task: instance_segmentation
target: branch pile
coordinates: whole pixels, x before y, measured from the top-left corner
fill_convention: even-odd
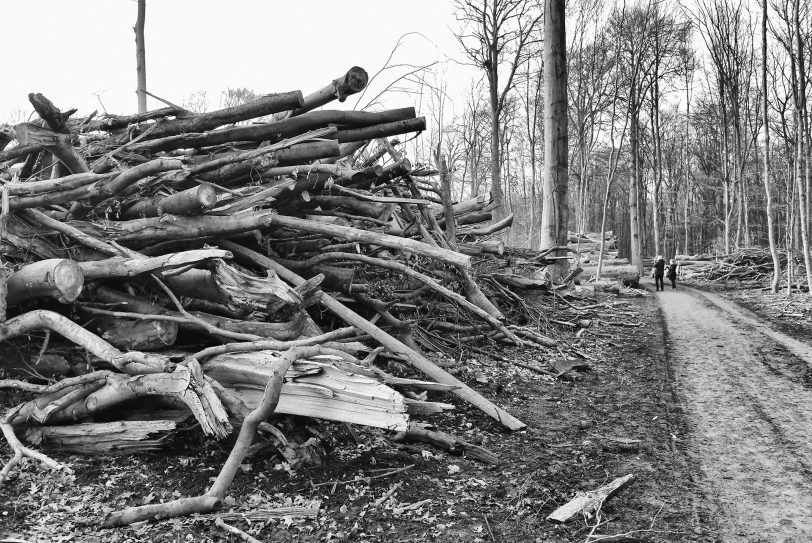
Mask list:
[[[769,284],[772,278],[773,270],[772,256],[767,248],[749,248],[740,250],[728,255],[706,255],[678,256],[682,279],[719,284],[735,282],[736,285],[749,284],[756,286],[761,286]],[[802,277],[803,259],[798,255],[794,255],[793,261],[797,276]],[[779,257],[782,268],[786,268],[788,261],[788,256],[786,251],[779,251]]]
[[[30,446],[92,453],[127,452],[158,448],[190,419],[206,435],[224,439],[240,427],[236,444],[217,481],[205,495],[114,514],[109,525],[210,510],[216,507],[258,432],[292,462],[319,456],[318,441],[294,415],[372,426],[408,435],[426,434],[409,417],[442,412],[452,406],[426,400],[425,391],[452,392],[513,430],[525,426],[429,360],[419,351],[450,324],[456,332],[522,345],[548,345],[550,340],[507,322],[494,300],[522,301],[510,288],[542,288],[495,269],[478,280],[471,259],[504,252],[503,242],[487,238],[509,226],[512,218],[492,223],[488,197],[453,203],[444,159],[438,156],[436,168],[413,168],[390,137],[422,131],[426,121],[411,108],[373,112],[315,109],[364,89],[367,72],[356,67],[308,97],[297,91],[264,96],[250,103],[199,115],[173,105],[139,115],[95,115],[75,119],[39,93],[28,96],[40,118],[0,130],[0,190],[2,194],[2,272],[0,276],[0,349],[19,349],[30,355],[31,380],[0,380],[0,387],[29,397],[2,415],[0,427],[14,454],[0,474],[1,483],[21,458],[29,456],[53,468],[68,469]],[[60,335],[83,352],[84,364],[46,352],[52,333]],[[391,376],[374,364],[379,358],[406,362],[424,375],[420,380]],[[43,337],[42,348],[31,349],[34,337]],[[527,263],[543,266],[543,256]]]

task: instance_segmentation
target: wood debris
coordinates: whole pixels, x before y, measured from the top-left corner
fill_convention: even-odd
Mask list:
[[[39,94],[28,95],[40,118],[0,130],[6,137],[0,150],[0,190],[3,204],[0,228],[0,348],[30,348],[28,339],[40,332],[55,333],[87,353],[88,368],[79,375],[67,366],[59,381],[0,379],[0,388],[27,395],[0,423],[15,456],[0,474],[1,483],[21,457],[30,456],[54,468],[65,467],[19,442],[18,433],[37,446],[90,453],[154,450],[172,438],[182,421],[193,420],[204,434],[224,439],[240,426],[239,440],[216,482],[205,495],[114,513],[106,522],[111,526],[145,519],[211,511],[220,504],[236,468],[258,431],[289,459],[299,454],[317,457],[312,440],[288,440],[286,413],[416,434],[410,417],[443,412],[453,406],[415,394],[414,390],[451,392],[515,431],[525,425],[431,361],[416,346],[441,351],[443,325],[468,336],[538,348],[556,348],[556,341],[512,322],[504,309],[530,310],[514,290],[542,289],[554,296],[564,285],[552,285],[527,273],[553,262],[542,254],[511,251],[495,235],[511,225],[512,216],[493,222],[489,195],[452,202],[444,162],[438,157],[438,169],[411,163],[389,138],[422,131],[426,123],[411,107],[376,112],[316,109],[365,88],[367,72],[356,67],[307,97],[299,91],[270,94],[232,108],[197,114],[172,105],[140,115],[94,114],[77,119]],[[496,463],[490,452],[443,434],[420,430],[420,439]],[[377,356],[406,362],[429,379],[393,377],[374,364]],[[149,408],[134,411],[132,399],[149,400]],[[316,307],[334,315],[324,320]]]

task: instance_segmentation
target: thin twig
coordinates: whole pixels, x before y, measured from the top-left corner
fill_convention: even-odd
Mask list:
[[[391,476],[412,469],[415,465],[411,463],[410,465],[375,475],[366,477],[359,477],[349,480],[336,480],[313,484],[313,487],[341,484],[346,484],[358,482],[368,482],[374,479],[378,479]]]

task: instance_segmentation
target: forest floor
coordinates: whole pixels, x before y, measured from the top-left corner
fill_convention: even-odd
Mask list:
[[[528,424],[528,430],[513,433],[449,395],[431,398],[455,404],[456,411],[435,418],[439,429],[486,447],[501,457],[500,466],[489,466],[467,458],[451,456],[426,445],[396,444],[377,431],[359,429],[361,444],[357,446],[340,425],[325,425],[336,443],[323,467],[290,470],[271,455],[248,458],[231,488],[225,508],[244,513],[284,505],[319,506],[316,519],[285,517],[269,521],[229,521],[263,541],[542,541],[546,542],[637,541],[793,541],[809,527],[810,489],[809,438],[803,435],[812,419],[810,366],[792,351],[804,356],[803,348],[770,328],[776,310],[757,305],[768,298],[755,292],[742,299],[763,315],[757,317],[717,296],[670,287],[666,292],[631,298],[602,298],[620,306],[637,327],[615,326],[609,338],[586,335],[576,347],[594,359],[588,371],[570,372],[559,380],[473,353],[456,358],[452,372]],[[55,454],[75,469],[74,474],[52,473],[28,461],[0,490],[0,536],[34,541],[237,541],[204,516],[144,523],[113,530],[99,530],[99,519],[114,509],[203,493],[227,456],[231,444],[188,437],[182,446],[159,453],[97,458]],[[592,490],[627,473],[635,476],[633,482],[604,504],[597,515],[556,526],[545,517],[580,491]],[[542,365],[538,352],[499,349],[500,355]]]

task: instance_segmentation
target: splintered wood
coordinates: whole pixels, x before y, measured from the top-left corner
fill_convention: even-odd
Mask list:
[[[75,110],[63,111],[40,93],[28,97],[40,118],[14,126],[0,126],[0,348],[17,349],[32,360],[40,361],[50,345],[66,341],[84,350],[85,366],[62,364],[47,383],[40,374],[24,382],[9,374],[0,386],[21,400],[0,421],[15,458],[0,473],[0,483],[24,455],[56,468],[60,463],[23,445],[16,434],[35,446],[95,454],[153,450],[182,437],[181,426],[192,421],[204,434],[224,438],[240,428],[241,435],[217,485],[208,493],[156,511],[161,516],[208,511],[219,504],[235,463],[244,456],[257,431],[292,463],[320,457],[317,435],[295,440],[307,427],[292,415],[377,427],[496,463],[494,455],[445,434],[418,432],[409,418],[444,412],[454,406],[426,399],[426,392],[455,394],[514,431],[525,424],[432,362],[417,347],[443,351],[433,340],[446,324],[468,335],[519,345],[556,346],[549,338],[507,323],[505,304],[524,304],[511,289],[555,289],[547,282],[522,277],[505,269],[510,262],[543,267],[544,254],[510,254],[503,241],[490,237],[511,226],[512,215],[494,223],[489,194],[452,202],[449,170],[438,155],[438,170],[411,164],[396,136],[421,132],[427,123],[410,107],[382,111],[314,110],[364,89],[369,76],[357,66],[310,95],[291,90],[209,113],[197,114],[172,105],[137,115],[92,114],[74,118]],[[376,359],[404,361],[415,369],[413,377],[391,376],[375,365]],[[111,526],[151,517],[152,509],[118,513],[108,521]],[[475,273],[473,263],[496,262]],[[47,332],[42,348],[32,340]]]
[[[602,507],[603,503],[614,495],[623,487],[629,483],[633,478],[633,473],[623,477],[617,478],[609,483],[593,491],[580,493],[569,502],[553,511],[546,519],[550,521],[560,523],[565,523],[572,519],[577,515],[582,514],[591,517]]]

